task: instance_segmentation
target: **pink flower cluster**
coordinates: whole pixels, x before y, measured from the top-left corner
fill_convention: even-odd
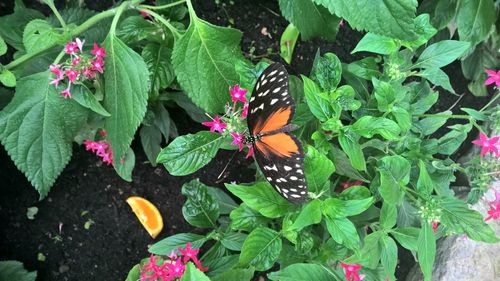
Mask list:
[[[359,264],[347,264],[343,262],[340,263],[340,264],[344,270],[345,273],[345,277],[347,281],[360,281],[366,276],[363,274],[359,274],[358,272],[361,268],[362,266]]]
[[[484,84],[487,85],[495,84],[497,88],[500,88],[500,70],[496,71],[492,70],[485,70],[485,71],[488,76],[487,80],[485,80]]]
[[[189,241],[186,245],[185,249],[179,248],[177,249],[182,257],[178,257],[176,253],[172,252],[169,256],[169,260],[165,261],[162,265],[157,265],[158,257],[151,255],[149,262],[148,262],[142,266],[140,274],[140,280],[143,281],[149,280],[150,281],[155,281],[159,280],[164,281],[170,281],[182,277],[184,273],[186,268],[186,264],[191,260],[196,266],[200,271],[204,272],[208,270],[208,268],[203,268],[200,261],[198,260],[197,255],[200,249],[192,249]]]
[[[103,73],[104,69],[103,69],[105,62],[102,58],[106,57],[105,50],[94,43],[94,49],[89,53],[95,56],[90,56],[83,53],[83,46],[86,41],[76,38],[74,42],[70,41],[64,48],[64,52],[71,56],[66,62],[59,64],[52,64],[49,68],[51,73],[57,77],[50,79],[52,80],[48,83],[53,85],[57,88],[60,82],[66,78],[67,78],[67,87],[59,93],[66,98],[71,98],[72,95],[70,91],[71,85],[77,82],[82,82],[85,80],[91,80],[96,78],[96,72]]]
[[[496,220],[500,219],[500,191],[499,191],[495,189],[492,191],[496,194],[494,194],[495,198],[494,200],[485,200],[488,205],[489,205],[490,209],[489,211],[488,209],[488,215],[485,219],[485,221],[487,221],[491,219]]]
[[[248,91],[247,89],[240,88],[239,85],[234,85],[234,87],[229,87],[229,90],[233,104],[232,106],[228,106],[228,110],[227,110],[225,115],[221,117],[217,115],[214,119],[213,117],[211,122],[203,122],[202,125],[210,127],[211,133],[216,131],[222,134],[229,133],[233,138],[231,145],[239,146],[238,147],[241,152],[245,146],[243,140],[246,133],[246,129],[241,133],[239,133],[240,129],[237,125],[232,125],[232,123],[237,124],[242,124],[244,119],[248,116],[248,110],[249,104],[246,95]],[[253,145],[247,144],[249,151],[246,156],[247,158],[253,155]],[[237,109],[236,106],[238,102],[243,102],[243,109]]]
[[[114,165],[113,154],[112,148],[110,145],[109,141],[106,140],[106,133],[103,129],[100,132],[104,139],[105,140],[95,141],[87,140],[83,142],[85,144],[86,148],[87,151],[91,151],[97,155],[98,156],[102,158],[103,162],[107,164],[108,165]]]
[[[491,151],[496,157],[500,156],[499,151],[498,142],[500,138],[500,136],[493,136],[492,138],[488,138],[483,132],[480,132],[480,138],[471,142],[474,144],[482,147],[481,153],[481,157],[485,155],[487,153]]]

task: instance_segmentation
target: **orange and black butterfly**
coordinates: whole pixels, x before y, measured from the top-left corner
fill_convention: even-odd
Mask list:
[[[301,203],[307,201],[308,195],[303,166],[303,147],[299,140],[289,133],[296,125],[289,124],[295,112],[295,104],[289,92],[288,74],[284,66],[279,63],[274,63],[265,69],[257,81],[250,99],[247,120],[249,131],[242,142],[253,145],[255,158],[267,180],[284,198],[293,203]]]

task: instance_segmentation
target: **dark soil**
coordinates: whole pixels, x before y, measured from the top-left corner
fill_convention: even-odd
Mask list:
[[[243,182],[252,180],[254,171],[247,169],[251,161],[245,160],[242,154],[238,153],[221,181],[216,179],[232,153],[222,150],[210,164],[195,174],[187,177],[172,177],[161,167],[151,167],[139,146],[134,144],[137,160],[133,175],[133,182],[128,183],[120,179],[111,167],[104,165],[97,157],[80,147],[75,146],[73,159],[59,178],[46,199],[38,202],[38,193],[34,190],[21,172],[19,172],[4,150],[0,148],[0,182],[2,195],[0,199],[0,260],[11,259],[22,261],[29,270],[38,270],[39,280],[124,280],[129,269],[142,258],[147,256],[147,247],[154,242],[176,233],[185,232],[204,232],[199,229],[193,229],[183,220],[181,209],[184,199],[180,192],[182,184],[196,177],[208,185],[223,187],[223,182]],[[234,21],[234,27],[243,32],[242,48],[248,57],[266,57],[279,62],[279,39],[288,22],[280,16],[277,1],[235,1],[234,5],[227,1],[216,2],[199,0],[194,3],[198,16],[214,24],[228,26]],[[307,42],[298,42],[289,71],[295,74],[308,74],[317,49],[333,52],[345,63],[361,58],[349,54],[362,35],[346,26],[340,29],[335,42],[331,43],[318,39]],[[124,199],[133,195],[141,196],[150,200],[160,209],[165,221],[164,231],[156,240],[152,240],[131,211]],[[480,108],[487,100],[474,97],[467,91],[467,81],[462,77],[459,64],[453,64],[446,69],[457,92],[466,94],[454,109],[456,113],[460,107]],[[203,128],[191,122],[182,111],[170,112],[182,133],[193,132]],[[400,262],[397,275],[399,280],[404,278],[413,264],[413,257],[406,251],[400,251]],[[443,91],[439,103],[432,111],[446,111],[458,98]],[[34,220],[29,220],[26,215],[27,208],[37,206],[39,211]],[[100,9],[104,8],[101,1],[93,1],[87,6]],[[11,6],[0,5],[1,14],[10,13]],[[94,222],[88,230],[83,227],[90,219]],[[47,259],[41,262],[36,258],[42,253]],[[47,11],[46,7],[34,4],[35,8]],[[264,26],[269,34],[265,36],[261,32]],[[463,147],[460,151],[466,151],[469,147]]]

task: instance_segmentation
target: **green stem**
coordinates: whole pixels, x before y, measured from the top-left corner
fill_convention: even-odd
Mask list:
[[[140,5],[139,7],[140,9],[144,8],[146,9],[155,10],[166,9],[186,2],[186,0],[181,0],[169,4],[158,6],[144,5]]]
[[[117,9],[112,22],[109,33],[112,37],[113,35],[114,37],[119,18],[125,9],[130,3],[128,2],[123,2]]]
[[[483,112],[486,109],[496,101],[500,95],[500,91],[495,97],[490,100],[491,101],[487,103],[489,104],[487,104],[480,110],[479,111],[479,112]]]
[[[53,63],[53,64],[57,65],[64,55],[66,53],[63,51],[61,51],[56,58]]]
[[[160,15],[152,11],[147,9],[143,9],[143,11],[154,17],[155,19],[159,21],[163,24],[171,31],[175,38],[176,39],[180,38],[182,36],[177,29]]]
[[[47,4],[50,8],[54,14],[56,16],[62,27],[62,28],[66,29],[66,24],[64,20],[58,11],[53,2],[54,1],[47,1]]]
[[[415,116],[419,117],[442,117],[446,118],[461,119],[471,119],[471,116],[467,115],[461,115],[443,114],[419,114]]]
[[[187,0],[186,3],[188,7],[188,9],[190,16],[191,20],[195,19],[196,17],[197,19],[197,16],[191,2],[191,0]]]

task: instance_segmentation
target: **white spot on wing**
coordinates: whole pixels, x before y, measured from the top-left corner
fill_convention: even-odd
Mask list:
[[[299,198],[302,197],[298,194],[291,194],[292,197],[297,198]]]
[[[274,93],[278,93],[281,89],[281,87],[278,87],[274,89],[273,92]]]
[[[252,96],[250,100],[250,102],[253,102],[255,99],[256,98]]]
[[[271,166],[273,167],[269,166],[264,166],[264,169],[267,170],[273,170],[278,171],[277,167],[276,166],[276,165]]]
[[[296,181],[298,178],[295,176],[291,176],[290,178],[291,180]]]
[[[272,99],[270,103],[270,105],[271,105],[275,104],[278,100],[279,99]]]
[[[287,172],[288,171],[292,170],[292,168],[288,166],[285,165],[284,168]]]
[[[272,71],[270,74],[269,72],[269,76],[272,76],[276,74],[277,70]]]

